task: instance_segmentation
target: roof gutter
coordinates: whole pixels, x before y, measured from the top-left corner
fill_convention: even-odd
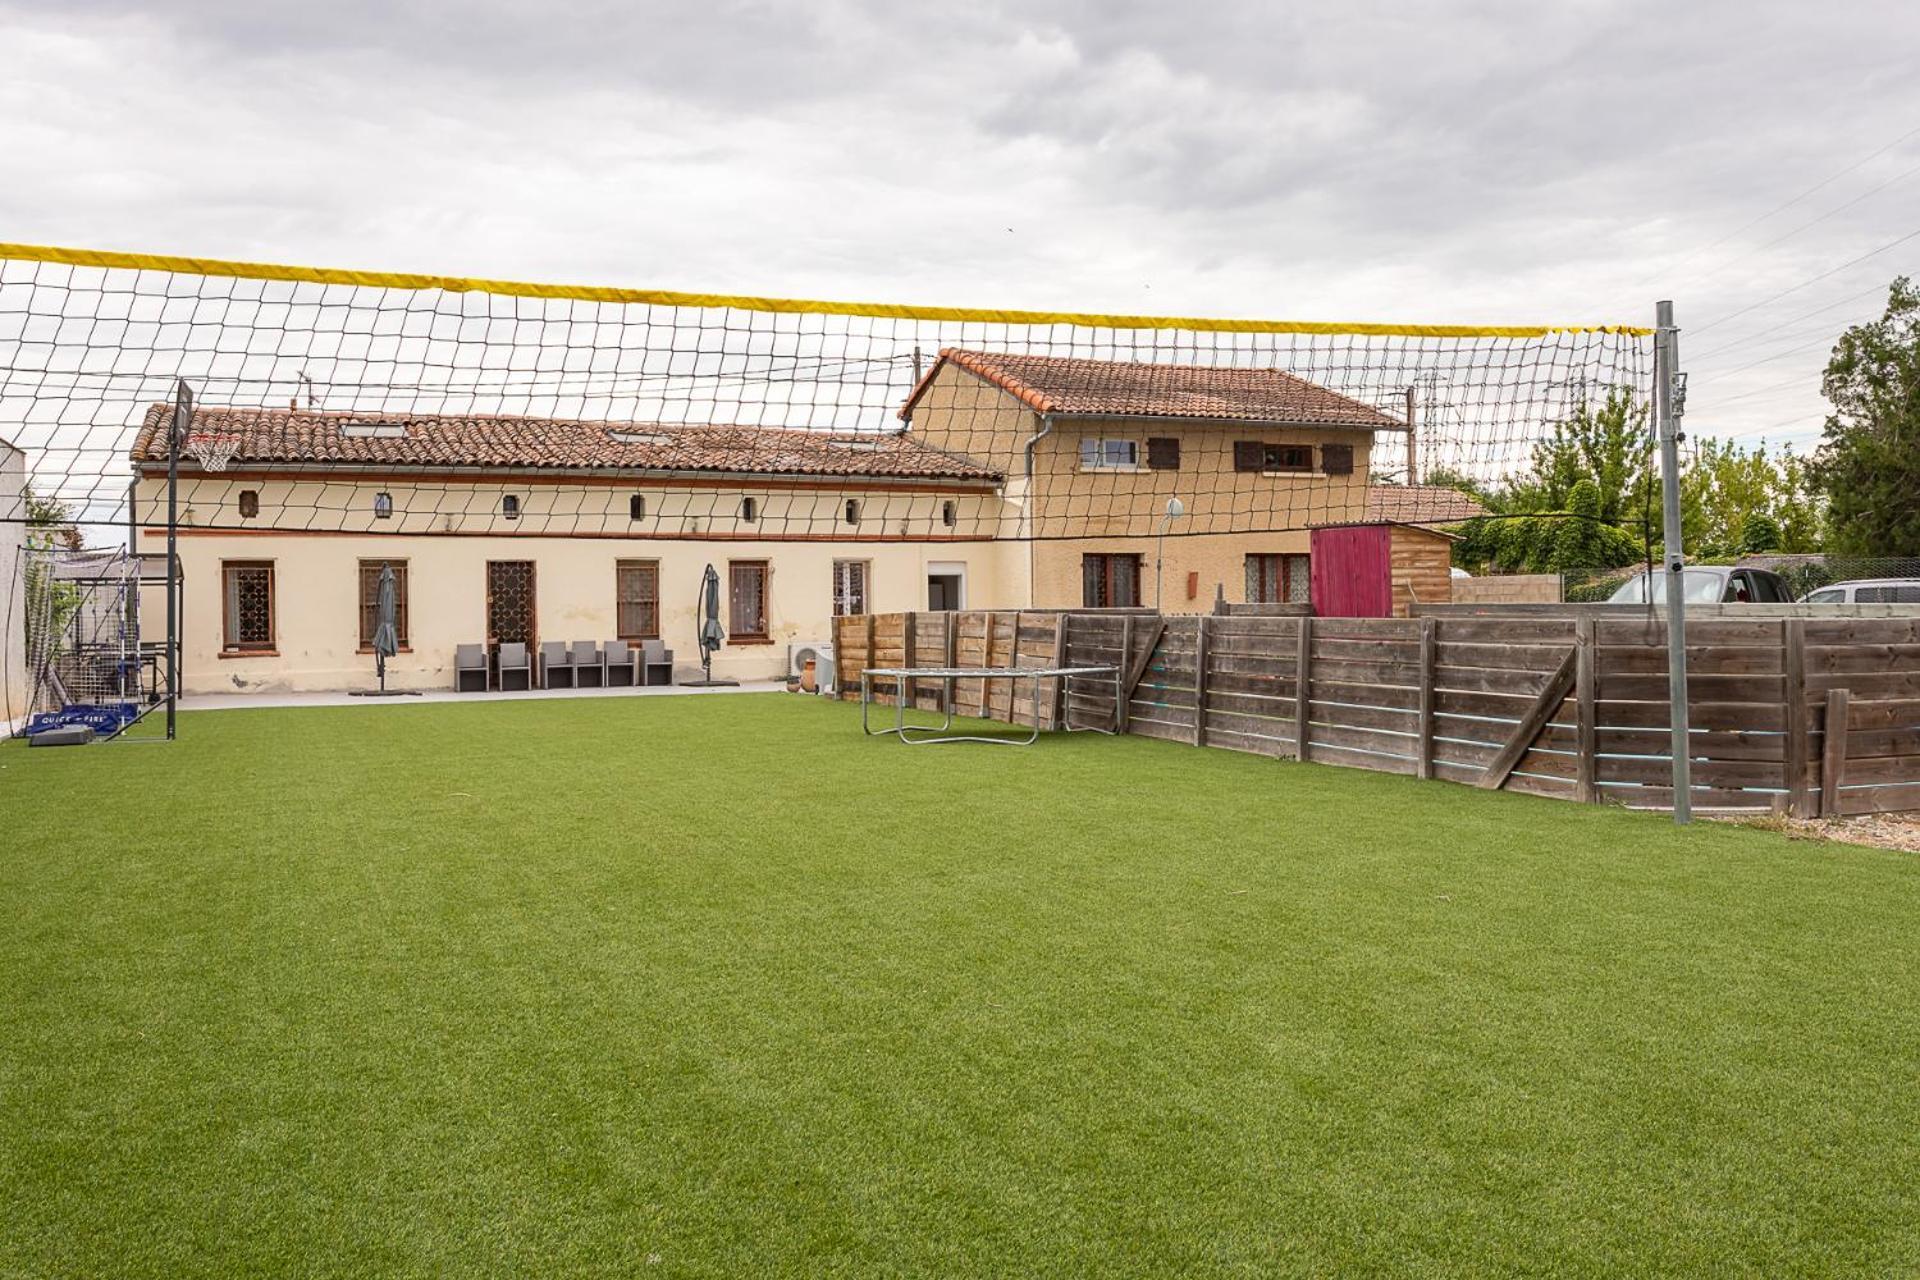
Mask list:
[[[966,487],[992,491],[1004,481],[998,476],[891,475],[880,473],[761,472],[678,469],[552,467],[393,462],[347,463],[333,461],[235,460],[229,470],[246,474],[286,474],[305,478],[317,475],[388,475],[412,472],[431,477],[452,476],[476,481],[528,477],[703,481],[715,483],[869,483],[936,488]],[[149,460],[135,463],[139,476],[165,475],[165,467]],[[204,477],[216,478],[223,473],[199,472]]]
[[[1228,428],[1311,430],[1342,430],[1366,432],[1404,432],[1409,429],[1405,424],[1386,418],[1379,424],[1368,424],[1269,419],[1234,418],[1197,415],[1162,415],[1119,413],[1063,413],[1046,414],[1048,420],[1145,422]]]

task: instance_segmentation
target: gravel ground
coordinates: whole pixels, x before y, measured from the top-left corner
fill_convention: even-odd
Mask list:
[[[1920,853],[1920,811],[1894,814],[1868,815],[1829,819],[1801,819],[1782,817],[1746,820],[1748,824],[1778,831],[1795,838],[1840,841],[1916,853]]]

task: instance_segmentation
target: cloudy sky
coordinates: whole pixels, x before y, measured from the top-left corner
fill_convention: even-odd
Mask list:
[[[1690,430],[1806,444],[1818,435],[1818,371],[1838,327],[1874,315],[1892,276],[1920,268],[1920,13],[1908,3],[1171,3],[1130,0],[920,5],[894,0],[815,0],[811,3],[424,3],[51,0],[0,6],[0,240],[538,280],[922,303],[1317,319],[1453,322],[1649,322],[1657,297],[1675,299],[1693,388]]]

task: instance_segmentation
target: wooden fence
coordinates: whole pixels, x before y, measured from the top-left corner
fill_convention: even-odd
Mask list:
[[[1517,617],[1434,616],[1392,619],[973,611],[859,616],[835,620],[836,664],[846,676],[841,696],[857,696],[859,670],[875,666],[1120,666],[1128,695],[1116,709],[1111,684],[1084,679],[1015,700],[1005,681],[960,681],[952,694],[958,713],[1028,723],[1112,724],[1144,736],[1593,802],[1666,809],[1672,796],[1665,619],[1588,613]],[[1693,803],[1699,808],[1835,815],[1920,808],[1920,618],[1721,618],[1690,620],[1688,646]],[[943,687],[932,682],[913,691],[916,707],[939,709]]]

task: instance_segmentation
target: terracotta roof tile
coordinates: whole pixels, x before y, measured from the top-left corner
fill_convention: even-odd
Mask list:
[[[1403,428],[1403,423],[1377,409],[1279,369],[1207,366],[1028,355],[947,348],[914,390],[899,413],[907,418],[943,365],[949,362],[1003,389],[1038,412],[1071,416],[1160,417],[1344,427],[1366,430]]]
[[[933,448],[902,434],[830,433],[784,428],[605,422],[502,415],[387,414],[276,408],[198,406],[194,411],[192,430],[238,434],[240,443],[231,465],[459,467],[654,471],[999,481],[1000,474],[969,458]],[[131,454],[136,464],[166,461],[164,423],[171,418],[171,405],[150,405]]]
[[[1367,492],[1367,521],[1421,524],[1442,524],[1458,522],[1485,515],[1487,510],[1469,494],[1450,487],[1435,485],[1372,485]]]

